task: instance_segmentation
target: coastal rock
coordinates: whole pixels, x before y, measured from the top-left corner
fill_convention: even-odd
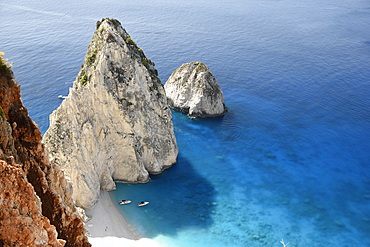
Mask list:
[[[61,166],[73,184],[73,197],[77,205],[88,210],[97,202],[100,190],[115,190],[115,182],[126,182],[141,183],[149,181],[149,174],[158,174],[176,162],[178,151],[172,121],[172,115],[167,103],[164,90],[152,61],[148,59],[116,19],[104,19],[97,23],[97,27],[85,57],[85,61],[67,97],[57,109],[50,115],[50,126],[43,138],[50,153],[50,157],[53,162]]]
[[[4,160],[0,160],[0,186],[1,190],[0,195],[1,201],[0,222],[0,240],[1,246],[14,246],[13,244],[20,246],[64,246],[66,241],[57,238],[57,232],[55,228],[46,217],[42,215],[41,201],[36,195],[32,185],[27,180],[25,172],[22,170],[21,166],[13,163],[12,162],[8,163]]]
[[[167,96],[169,105],[176,110],[186,113],[191,117],[214,117],[224,115],[226,109],[224,103],[224,96],[216,79],[206,65],[201,62],[190,62],[182,65],[174,71],[165,84],[164,88]]]
[[[41,141],[41,133],[36,125],[28,115],[27,109],[23,106],[20,96],[20,88],[14,79],[12,71],[3,61],[0,54],[0,209],[0,246],[91,246],[88,242],[83,222],[78,215],[72,199],[71,190],[71,185],[65,180],[64,175],[60,168],[49,163],[44,147]]]

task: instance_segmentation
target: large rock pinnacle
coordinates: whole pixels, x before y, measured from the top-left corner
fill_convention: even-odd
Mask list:
[[[123,182],[147,182],[150,174],[158,174],[176,162],[178,151],[173,128],[171,112],[167,105],[167,99],[153,62],[149,60],[116,19],[104,19],[97,23],[97,27],[85,57],[85,61],[68,96],[62,103],[50,116],[50,127],[44,137],[44,141],[50,153],[51,160],[62,167],[73,184],[73,197],[78,205],[84,208],[91,208],[97,201],[100,189],[107,190],[115,189],[114,181]]]

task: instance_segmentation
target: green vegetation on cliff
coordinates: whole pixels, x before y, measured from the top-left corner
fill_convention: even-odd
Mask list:
[[[0,105],[0,117],[2,117],[5,121],[6,119],[5,113],[2,107]]]
[[[89,53],[85,60],[85,63],[89,64],[87,65],[92,65],[95,61],[96,60],[97,50],[96,46],[90,54]]]
[[[158,72],[155,68],[155,63],[148,59],[143,51],[130,36],[122,26],[118,20],[109,18],[104,18],[101,20],[96,22],[96,29],[95,33],[91,42],[88,46],[88,50],[86,54],[84,64],[80,67],[82,67],[77,79],[81,86],[85,86],[89,83],[91,71],[96,67],[97,60],[101,50],[105,45],[107,43],[117,43],[119,45],[121,45],[120,37],[126,43],[128,48],[130,52],[131,58],[135,58],[139,60],[142,64],[149,72],[154,84],[152,88],[157,90],[157,86],[162,84],[158,76]],[[118,78],[119,81],[122,78]]]
[[[0,51],[0,72],[3,73],[8,72],[8,73],[10,72],[10,68],[12,65],[12,63],[10,63],[9,64],[8,59],[4,59],[3,57],[4,53]]]
[[[200,62],[193,62],[198,65],[197,66],[196,69],[195,67],[197,73],[204,72],[208,71],[208,69],[206,65],[204,63]]]
[[[87,84],[88,78],[85,72],[82,76],[80,76],[79,80],[78,80],[81,85],[84,86]]]
[[[121,24],[117,19],[109,18],[104,18],[100,21],[97,21],[96,24],[96,29],[98,29],[103,21],[107,20],[108,21],[113,24],[116,29],[119,26],[121,26]]]

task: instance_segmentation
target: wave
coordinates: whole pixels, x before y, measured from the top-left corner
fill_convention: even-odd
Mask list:
[[[76,18],[78,17],[74,16],[64,13],[61,13],[53,11],[49,11],[37,9],[32,8],[20,5],[6,4],[7,7],[9,7],[17,9],[26,11],[40,14],[45,15],[61,17],[70,18]],[[95,18],[83,17],[79,17],[77,18],[83,19],[96,21],[96,19]]]

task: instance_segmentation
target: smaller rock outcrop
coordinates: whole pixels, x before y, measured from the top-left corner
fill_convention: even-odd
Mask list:
[[[194,118],[199,117],[211,117],[222,116],[226,111],[223,94],[217,81],[207,66],[201,62],[190,62],[182,65],[172,73],[164,86],[169,105],[176,110],[183,112]]]

